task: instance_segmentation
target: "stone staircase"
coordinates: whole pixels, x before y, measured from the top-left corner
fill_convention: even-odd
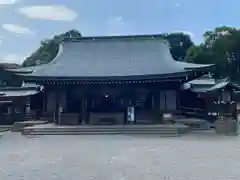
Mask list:
[[[238,122],[234,119],[230,117],[218,117],[218,118],[215,122],[214,124],[216,133],[218,134],[229,135],[236,135],[236,137],[239,133],[239,129],[238,131],[239,127],[237,126],[239,126]]]
[[[182,118],[180,119],[179,119],[173,121],[177,124],[181,124],[189,126],[190,129],[195,131],[196,130],[200,130],[198,131],[205,130],[209,130],[211,125],[210,123],[203,119],[197,118]]]
[[[0,133],[3,132],[10,131],[12,127],[12,125],[0,125]]]
[[[39,126],[25,127],[22,132],[23,135],[116,135],[120,134],[131,135],[142,135],[148,135],[146,134],[153,135],[157,135],[165,137],[175,137],[185,133],[189,130],[188,126],[182,125],[96,125],[88,126],[90,125],[72,126],[60,126],[54,125],[56,126]]]
[[[26,127],[42,124],[46,124],[48,122],[46,121],[22,121],[20,122],[15,122],[12,127],[11,130],[13,132],[22,132],[25,126]]]

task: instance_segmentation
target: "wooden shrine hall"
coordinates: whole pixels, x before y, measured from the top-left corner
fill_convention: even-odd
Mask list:
[[[143,123],[152,124],[162,123],[163,113],[177,113],[179,106],[179,94],[182,84],[197,78],[213,70],[213,65],[201,65],[175,61],[170,54],[170,48],[168,42],[162,39],[162,35],[136,35],[129,36],[83,37],[75,39],[72,38],[64,39],[59,48],[58,55],[50,63],[28,68],[17,69],[12,71],[26,82],[39,84],[44,86],[43,96],[31,103],[42,105],[37,106],[44,116],[52,118],[55,123],[72,125],[81,124],[123,124],[134,123],[139,124]]]
[[[38,85],[31,83],[25,83],[17,76],[14,73],[6,71],[2,65],[1,63],[0,70],[0,125],[10,125],[16,122],[23,121],[26,116],[30,113],[30,102],[32,97],[38,95],[36,94],[41,94],[42,88]]]
[[[180,104],[181,108],[181,112],[188,117],[195,117],[202,118],[211,122],[214,122],[219,116],[219,115],[224,113],[227,114],[231,113],[235,117],[236,106],[239,102],[239,96],[238,92],[240,91],[240,86],[231,81],[229,78],[225,78],[216,80],[210,75],[205,75],[201,77],[189,82],[184,84],[181,93]]]

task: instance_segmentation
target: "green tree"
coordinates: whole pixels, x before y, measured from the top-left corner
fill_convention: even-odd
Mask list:
[[[212,47],[216,41],[218,39],[226,36],[227,35],[232,33],[236,31],[236,29],[231,27],[223,26],[219,26],[221,27],[216,27],[214,30],[210,31],[206,31],[203,36],[204,38],[204,46],[208,47]]]
[[[228,76],[235,81],[239,81],[240,70],[240,49],[239,51],[240,43],[240,30],[230,27],[223,26],[215,28],[213,31],[208,31],[204,33],[204,41],[201,45],[197,46],[193,46],[187,50],[186,61],[191,62],[202,64],[216,64],[216,74],[219,76],[224,77]]]
[[[164,36],[168,41],[170,45],[170,50],[172,55],[175,60],[179,61],[183,61],[185,59],[186,53],[189,47],[190,48],[193,44],[193,43],[189,35],[185,34],[181,32],[177,33],[164,34]]]
[[[77,38],[82,36],[80,32],[76,30],[71,30],[66,32],[55,36],[51,39],[48,39],[41,41],[41,44],[39,48],[33,53],[28,57],[27,57],[23,63],[23,67],[34,66],[36,65],[49,63],[51,61],[55,58],[57,54],[59,49],[59,45],[61,41],[65,38]]]

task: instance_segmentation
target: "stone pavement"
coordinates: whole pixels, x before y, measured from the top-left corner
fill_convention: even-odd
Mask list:
[[[124,135],[104,136],[47,136],[29,137],[21,136],[19,133],[7,132],[0,139],[0,179],[3,180],[97,180],[184,180],[226,180],[228,179],[235,180],[240,180],[240,137],[228,137],[213,135],[208,135],[202,136],[198,133],[182,137],[172,138],[160,138],[156,136],[128,136]]]

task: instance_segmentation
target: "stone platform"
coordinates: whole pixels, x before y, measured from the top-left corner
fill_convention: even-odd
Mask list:
[[[183,119],[178,119],[173,121],[178,124],[183,124],[189,126],[191,130],[209,130],[210,128],[210,122],[209,124],[206,120],[197,118],[181,118]]]
[[[45,121],[24,121],[20,122],[15,122],[13,126],[12,127],[11,131],[14,132],[20,132],[22,131],[24,127],[28,127],[36,125],[46,124],[49,122]]]
[[[29,127],[25,127],[22,132],[23,135],[102,135],[113,134],[111,135],[118,134],[156,134],[161,136],[172,137],[179,136],[184,133],[188,132],[189,128],[188,126],[184,125],[177,124],[155,125],[100,125],[78,125],[64,126],[52,124],[45,124],[43,125],[37,125]]]
[[[0,133],[3,132],[4,132],[8,131],[12,129],[12,125],[0,125]]]

